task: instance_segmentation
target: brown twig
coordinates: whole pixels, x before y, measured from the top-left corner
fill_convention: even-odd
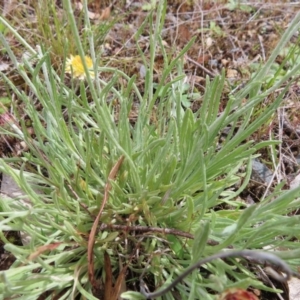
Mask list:
[[[99,221],[103,211],[105,205],[108,200],[109,196],[109,192],[111,188],[110,180],[114,180],[119,169],[124,159],[124,156],[121,156],[117,162],[111,170],[108,177],[108,180],[105,186],[104,193],[103,201],[98,214],[93,224],[91,231],[89,235],[88,244],[87,257],[88,255],[88,272],[89,280],[96,289],[97,285],[94,275],[94,264],[93,249],[95,241],[95,236]]]
[[[158,232],[164,234],[170,234],[188,238],[193,240],[194,236],[192,234],[174,229],[164,228],[155,227],[143,226],[129,226],[125,225],[107,224],[101,224],[100,229],[101,230],[113,230],[111,229],[117,230],[128,231],[147,232]]]
[[[217,75],[215,74],[203,66],[204,65],[199,64],[199,63],[188,56],[186,54],[185,58],[190,62],[194,64],[198,67],[208,75],[213,78]]]
[[[187,232],[181,231],[176,229],[168,228],[151,227],[147,226],[129,226],[125,225],[109,224],[101,224],[99,230],[103,231],[104,230],[119,230],[126,231],[147,232],[156,232],[164,234],[170,234],[183,237],[190,239],[194,239],[194,235],[191,234]],[[208,239],[207,242],[208,245],[213,246],[219,245],[219,242],[218,242],[214,240]],[[228,246],[228,248],[232,248],[232,246]]]

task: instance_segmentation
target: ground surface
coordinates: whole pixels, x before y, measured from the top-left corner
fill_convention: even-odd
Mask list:
[[[227,88],[224,92],[222,104],[225,108],[228,92],[241,86],[248,81],[257,68],[266,61],[293,17],[300,8],[300,2],[270,1],[257,2],[253,1],[238,5],[238,1],[231,1],[231,6],[225,1],[196,1],[168,1],[166,20],[162,36],[165,48],[170,56],[180,52],[190,39],[195,37],[195,42],[184,58],[184,70],[187,82],[193,90],[202,93],[205,89],[205,76],[213,77],[225,70],[227,81]],[[147,1],[92,1],[89,6],[91,23],[96,24],[109,21],[111,28],[97,46],[97,50],[101,55],[101,63],[106,66],[117,67],[130,76],[136,75],[142,90],[144,78],[144,67],[136,45],[136,41],[146,56],[149,52],[149,27],[145,27],[139,40],[135,41],[135,35],[149,12]],[[251,183],[241,197],[248,202],[254,202],[279,179],[286,178],[288,183],[285,188],[289,188],[289,183],[297,176],[299,158],[298,154],[300,129],[299,100],[300,86],[293,84],[286,96],[282,108],[274,118],[272,127],[264,128],[253,137],[259,142],[263,139],[268,139],[270,131],[279,139],[283,141],[280,151],[280,170],[272,170],[272,165],[262,153],[262,160],[258,160]],[[0,1],[0,10],[14,24],[30,39],[32,34],[17,19],[25,14],[30,16],[32,23],[36,21],[34,1]],[[7,55],[0,49],[2,53],[0,57],[0,70],[8,75],[20,89],[26,90],[24,83],[15,71]],[[0,137],[0,156],[17,155],[21,146],[15,141]],[[0,270],[8,269],[14,258],[4,251],[2,243],[0,246]],[[158,53],[155,63],[155,80],[159,81],[163,66],[162,56]],[[19,46],[18,41],[8,34],[7,40],[17,52],[20,59],[24,53]],[[13,96],[9,88],[0,81],[0,99]],[[19,237],[15,234],[7,232],[7,239],[16,243],[20,242]],[[192,109],[196,110],[200,103],[199,99],[192,99],[191,104]],[[76,15],[80,15],[82,7],[78,1],[74,5]],[[57,62],[61,59],[56,52],[53,56],[53,64],[60,66]],[[56,8],[58,14],[62,9],[62,4],[58,0]],[[284,59],[284,54],[276,59],[279,65]],[[270,299],[271,296],[261,295],[261,299]],[[298,39],[296,35],[290,44],[296,43]],[[133,120],[137,111],[133,110],[132,115]],[[269,183],[268,178],[272,178],[273,182]],[[288,291],[284,298],[288,299]]]

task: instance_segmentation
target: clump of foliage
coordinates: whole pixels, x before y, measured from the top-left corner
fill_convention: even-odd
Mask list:
[[[21,101],[34,129],[35,136],[31,137],[22,119],[19,127],[13,122],[5,134],[12,135],[25,143],[29,149],[17,157],[0,159],[0,170],[11,176],[24,192],[20,199],[1,198],[0,235],[6,249],[15,255],[16,260],[9,270],[0,272],[0,290],[4,297],[20,296],[35,300],[43,294],[48,299],[57,296],[61,299],[96,298],[116,299],[121,292],[125,299],[145,299],[139,291],[139,279],[152,291],[168,285],[189,267],[200,260],[232,248],[237,250],[248,249],[260,250],[267,246],[275,250],[283,246],[290,251],[274,252],[292,264],[299,264],[299,245],[290,238],[299,236],[299,216],[287,216],[288,213],[299,208],[298,190],[282,191],[283,183],[258,203],[247,207],[237,197],[250,180],[251,162],[261,148],[276,145],[277,141],[264,141],[256,144],[250,139],[252,134],[270,119],[282,101],[283,91],[253,119],[254,110],[277,88],[292,81],[299,65],[295,66],[269,89],[263,89],[264,78],[279,52],[299,26],[300,16],[296,17],[268,61],[245,87],[230,96],[224,111],[218,112],[225,79],[224,75],[206,81],[206,90],[199,110],[195,112],[181,105],[186,99],[182,58],[191,45],[192,41],[172,60],[166,55],[160,35],[166,12],[166,1],[161,1],[156,11],[154,24],[152,11],[141,27],[137,37],[148,23],[154,28],[150,38],[150,59],[143,58],[147,65],[143,94],[136,85],[134,76],[130,78],[118,69],[101,67],[96,64],[97,59],[93,47],[93,30],[87,30],[87,39],[94,64],[94,74],[99,74],[93,81],[85,65],[87,77],[85,81],[75,79],[71,87],[65,83],[64,76],[54,70],[47,49],[33,49],[5,20],[1,20],[38,62],[34,65],[27,59],[19,63],[7,43],[5,47],[20,74],[30,90],[29,94],[20,91],[3,75],[7,83]],[[215,299],[216,295],[229,288],[256,288],[269,290],[240,259],[223,260],[215,259],[189,274],[160,299]],[[64,3],[78,52],[83,61],[86,54],[74,19],[70,1]],[[153,77],[154,61],[158,49],[162,50],[165,65],[159,84],[154,87]],[[6,239],[4,231],[21,231],[29,239],[27,244],[16,246]],[[138,118],[132,123],[128,117],[133,106],[138,106]],[[101,72],[112,73],[111,79],[107,83],[101,79]],[[90,29],[89,19],[85,16],[85,26]],[[220,137],[226,130],[226,138],[221,142]],[[24,194],[30,204],[23,205]]]

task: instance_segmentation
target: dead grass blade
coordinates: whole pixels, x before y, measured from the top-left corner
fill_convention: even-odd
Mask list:
[[[104,296],[104,300],[113,300],[113,298],[111,297],[113,293],[113,277],[112,272],[111,263],[109,255],[108,255],[106,251],[104,254],[104,261],[105,279],[105,283]]]
[[[43,253],[48,250],[50,250],[50,251],[55,249],[63,243],[59,242],[56,242],[58,243],[54,243],[38,247],[35,252],[31,253],[29,257],[28,258],[29,261],[31,261],[35,259]]]
[[[105,287],[104,300],[118,300],[120,296],[120,294],[126,290],[126,286],[124,280],[127,268],[127,264],[126,266],[122,268],[121,272],[120,272],[115,285],[113,285],[113,277],[112,272],[111,263],[109,255],[105,251],[104,256],[104,267],[106,275],[105,283]],[[122,266],[121,262],[120,261],[120,270]]]
[[[123,267],[119,274],[115,285],[113,291],[112,298],[110,299],[115,300],[121,299],[119,295],[126,291],[126,288],[125,277],[128,265],[127,263],[127,265]],[[120,261],[120,263],[120,268],[122,265]]]
[[[105,186],[103,201],[98,214],[94,222],[89,236],[88,245],[88,273],[89,279],[92,284],[96,289],[97,285],[94,275],[94,264],[93,249],[95,241],[95,236],[100,218],[102,214],[105,205],[108,200],[109,196],[109,192],[111,188],[110,180],[114,180],[119,169],[124,159],[124,156],[121,156],[110,172],[108,178],[108,180]]]

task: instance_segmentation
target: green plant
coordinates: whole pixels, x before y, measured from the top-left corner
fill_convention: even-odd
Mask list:
[[[268,73],[266,74],[266,78],[265,82],[266,88],[269,88],[274,85],[275,82],[281,80],[296,64],[297,66],[300,61],[299,56],[300,53],[298,43],[297,41],[295,44],[289,44],[280,51],[280,56],[284,58],[282,62],[280,64],[274,61],[270,68]],[[257,63],[250,65],[254,75],[252,76],[255,76],[256,71],[260,69],[261,68],[261,64]],[[299,76],[299,72],[298,72],[293,75],[295,76]]]
[[[4,113],[5,112],[5,108],[6,106],[10,106],[11,104],[11,99],[7,97],[0,97],[0,113]]]
[[[15,27],[18,31],[30,45],[43,45],[43,48],[50,52],[51,61],[55,68],[61,72],[62,62],[67,54],[71,54],[76,55],[77,47],[66,11],[59,6],[56,1],[53,0],[49,1],[44,0],[31,3],[32,7],[28,5],[23,5],[23,10],[17,12],[21,15],[17,17],[13,16]],[[93,30],[94,34],[94,50],[100,51],[105,37],[113,25],[115,21],[106,21],[102,20],[101,22],[95,22],[90,26],[89,30]],[[85,14],[80,5],[72,4],[72,11],[79,16],[75,20],[78,32],[81,37],[82,46],[86,54],[90,54],[89,52],[88,33],[85,27]],[[22,43],[14,48],[15,53],[20,54],[29,50],[21,47]],[[28,13],[28,11],[34,12],[34,17]],[[20,27],[20,23],[18,19],[24,21]],[[22,14],[26,14],[26,17],[22,18]]]
[[[215,33],[216,36],[224,36],[225,34],[223,30],[222,30],[220,26],[217,25],[215,21],[211,21],[210,24],[209,30],[214,33]]]
[[[284,258],[291,264],[299,264],[299,244],[289,240],[299,234],[299,216],[286,216],[299,207],[298,190],[282,191],[282,184],[270,195],[257,204],[247,207],[236,199],[249,180],[251,171],[251,160],[262,147],[273,146],[278,141],[269,141],[255,144],[249,137],[269,119],[281,103],[285,90],[253,120],[252,115],[256,108],[269,94],[290,81],[299,66],[295,65],[291,71],[267,90],[262,89],[264,78],[279,52],[299,26],[300,18],[298,14],[267,63],[241,91],[230,96],[225,110],[220,114],[219,107],[225,75],[206,81],[206,91],[200,109],[196,112],[182,106],[186,94],[181,59],[191,45],[193,40],[173,59],[169,60],[164,50],[160,34],[166,13],[166,1],[160,1],[156,11],[154,24],[152,11],[142,25],[137,38],[147,24],[154,28],[150,38],[150,61],[141,53],[147,65],[144,93],[140,93],[134,77],[130,78],[118,69],[97,66],[92,33],[85,6],[85,24],[95,73],[108,72],[114,74],[108,83],[97,77],[93,82],[85,62],[86,81],[76,81],[80,93],[65,85],[63,75],[56,73],[52,66],[49,52],[40,48],[34,49],[5,20],[0,19],[31,54],[37,56],[38,62],[35,66],[25,59],[20,65],[2,34],[0,37],[17,69],[31,91],[30,96],[17,89],[3,73],[3,78],[22,102],[34,128],[35,139],[28,132],[22,119],[19,127],[11,121],[11,134],[27,144],[29,150],[20,157],[0,159],[0,170],[11,176],[32,203],[30,208],[15,199],[0,197],[0,235],[6,249],[15,256],[16,260],[9,270],[0,272],[0,292],[5,297],[19,296],[28,299],[38,299],[42,294],[48,299],[57,296],[61,299],[96,299],[95,290],[105,293],[104,299],[113,299],[110,295],[119,295],[122,283],[129,291],[123,294],[124,299],[143,299],[136,286],[140,279],[152,290],[166,286],[195,262],[232,247],[236,250],[287,247],[290,251],[274,253]],[[161,299],[175,299],[176,295],[183,299],[215,299],[216,295],[231,287],[246,288],[250,286],[267,290],[272,290],[260,282],[241,260],[218,260],[206,262],[201,270],[195,270],[176,285],[175,289],[163,295]],[[85,53],[69,1],[65,0],[64,4],[78,53],[84,62]],[[159,47],[163,51],[165,66],[158,85],[154,88],[153,76],[154,60]],[[31,238],[29,244],[15,247],[3,234],[6,230],[23,232]],[[128,117],[133,104],[138,105],[139,113],[135,124],[131,124]],[[224,141],[220,142],[219,137],[228,126],[232,127]],[[121,105],[116,121],[114,99]],[[121,77],[127,83],[120,89],[115,88]],[[235,191],[232,187],[239,182],[244,177],[244,183]],[[235,208],[216,210],[225,203]],[[240,171],[243,165],[248,165],[245,172]],[[243,104],[245,96],[249,100]],[[157,116],[153,120],[153,110]],[[40,108],[36,109],[36,100]]]
[[[240,9],[242,11],[247,12],[251,12],[253,9],[249,3],[240,1],[233,0],[229,0],[229,3],[226,5],[229,10],[233,10]]]

